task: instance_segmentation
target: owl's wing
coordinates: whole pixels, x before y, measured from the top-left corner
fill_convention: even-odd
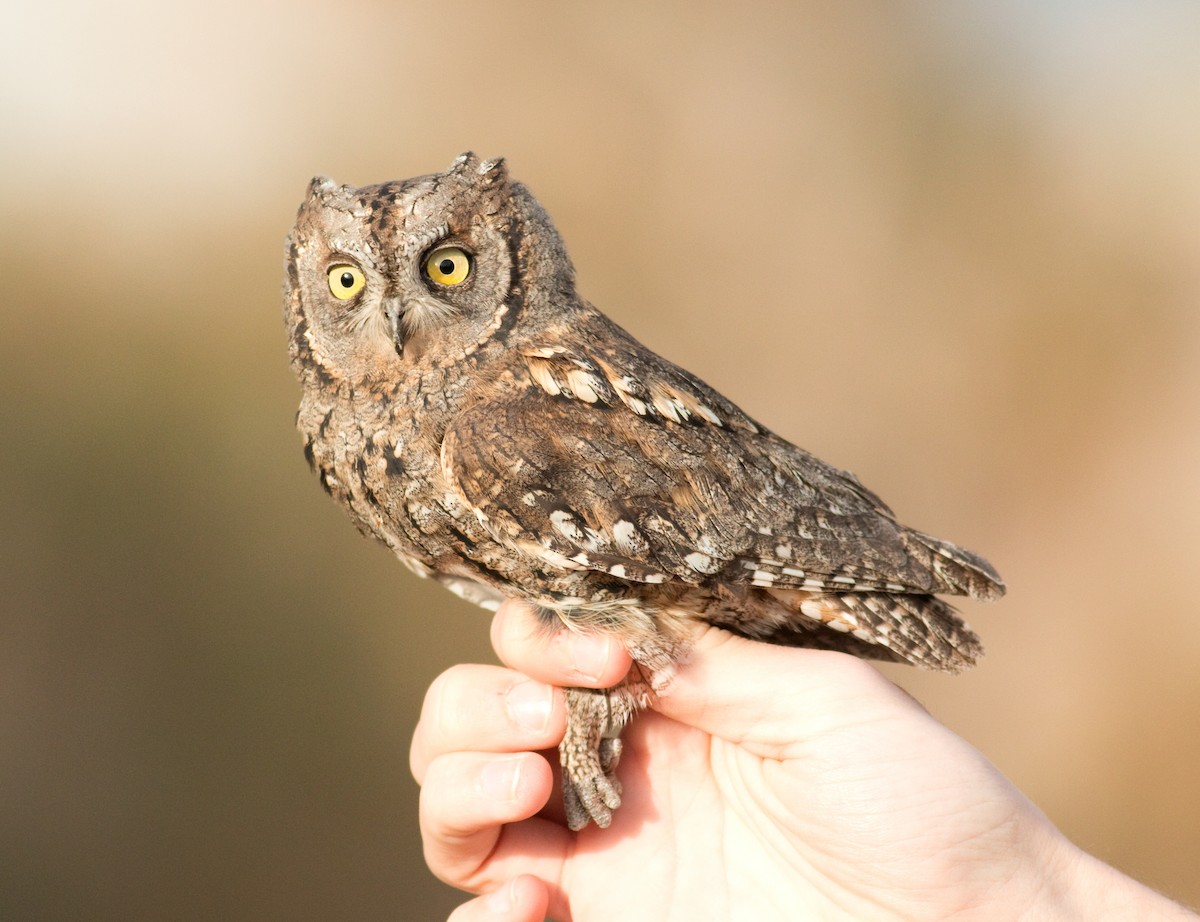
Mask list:
[[[614,351],[592,356],[550,347],[524,351],[529,384],[465,411],[447,431],[441,450],[445,479],[499,541],[558,567],[599,570],[627,580],[652,583],[673,579],[691,583],[727,581],[770,587],[983,594],[990,578],[973,554],[899,526],[886,506],[855,479],[764,430],[716,392],[664,360],[649,368],[635,356]]]

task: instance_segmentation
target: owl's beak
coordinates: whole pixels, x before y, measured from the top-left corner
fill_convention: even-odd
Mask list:
[[[400,298],[396,297],[385,298],[384,305],[394,346],[398,355],[403,355],[403,336],[402,319],[404,311],[404,306]]]

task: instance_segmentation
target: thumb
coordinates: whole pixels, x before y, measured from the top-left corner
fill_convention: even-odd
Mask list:
[[[865,661],[839,652],[784,647],[748,640],[712,627],[699,636],[688,658],[680,665],[673,679],[651,705],[665,716],[731,742],[748,746],[766,758],[776,758],[798,741],[868,721],[884,720],[915,711],[924,715],[920,705]]]

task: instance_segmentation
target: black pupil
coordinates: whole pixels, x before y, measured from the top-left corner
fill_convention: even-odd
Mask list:
[[[342,273],[340,277],[340,283],[344,288],[349,289],[353,287],[355,282],[354,275],[348,271]]]
[[[449,258],[444,258],[438,265],[439,272],[444,275],[448,276],[454,273],[455,269],[455,264],[453,260]]]

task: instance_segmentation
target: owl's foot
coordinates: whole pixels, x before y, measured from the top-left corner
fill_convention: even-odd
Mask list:
[[[568,727],[560,749],[560,760],[563,770],[564,805],[569,828],[576,832],[591,822],[602,828],[609,826],[613,812],[621,804],[621,786],[615,774],[622,748],[619,733],[639,706],[639,694],[625,684],[608,690],[566,688]]]

